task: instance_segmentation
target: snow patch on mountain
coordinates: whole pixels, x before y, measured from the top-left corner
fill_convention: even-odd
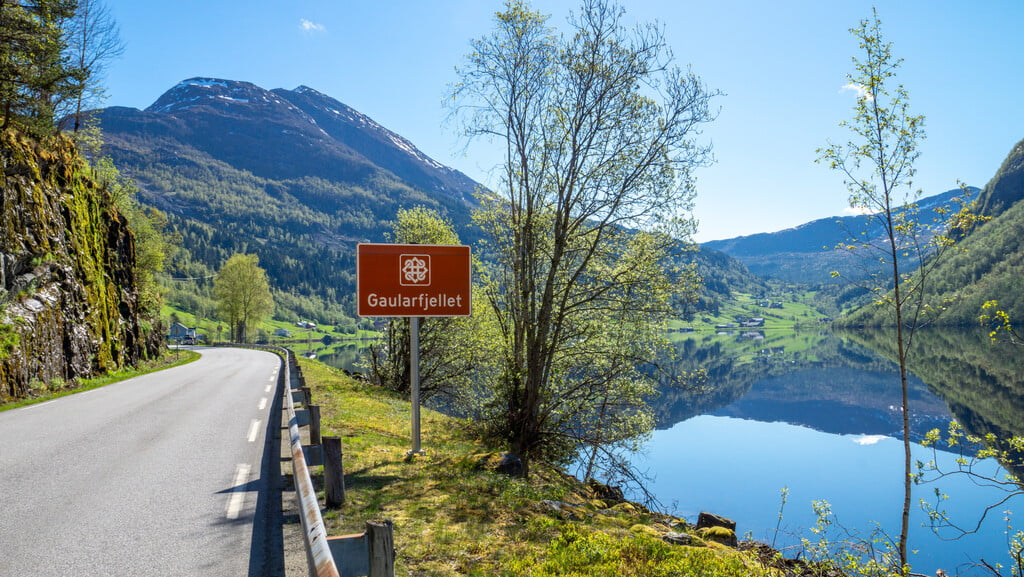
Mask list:
[[[310,87],[301,85],[293,90],[280,89],[268,90],[248,82],[196,76],[180,82],[157,99],[145,112],[172,115],[211,114],[233,120],[279,124],[279,133],[293,137],[304,137],[311,148],[345,149],[425,190],[435,190],[471,202],[476,183],[461,173],[445,166],[422,152],[410,141],[350,107]]]
[[[180,87],[189,86],[209,88],[215,86],[228,87],[228,82],[223,80],[208,78],[193,78],[181,82],[178,86]]]

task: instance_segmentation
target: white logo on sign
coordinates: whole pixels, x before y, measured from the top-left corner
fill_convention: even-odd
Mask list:
[[[430,255],[400,255],[400,286],[430,286]]]

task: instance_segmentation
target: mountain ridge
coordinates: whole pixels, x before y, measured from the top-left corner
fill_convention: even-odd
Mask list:
[[[191,141],[197,148],[218,159],[262,177],[281,179],[301,177],[315,172],[351,182],[361,182],[376,176],[375,167],[384,168],[410,185],[431,193],[445,194],[464,202],[473,202],[473,193],[479,185],[467,176],[432,159],[406,139],[339,101],[304,85],[292,90],[279,89],[267,90],[249,82],[196,77],[178,83],[143,110],[121,107],[104,109],[104,126],[117,132],[116,122],[130,122],[157,135]],[[262,120],[244,130],[236,130],[234,125],[255,118]],[[282,139],[284,146],[263,147],[261,141]],[[319,171],[309,170],[313,163],[320,163]]]
[[[837,245],[866,234],[868,239],[882,234],[881,228],[871,215],[829,216],[776,232],[758,233],[702,243],[702,246],[723,252],[741,261],[755,274],[768,278],[811,285],[838,284],[849,281],[854,270],[862,268],[858,258],[845,251],[835,250]],[[940,211],[953,209],[965,193],[976,198],[980,189],[967,186],[965,190],[955,189],[920,199],[916,204],[919,216],[939,218]],[[833,278],[832,271],[844,272],[841,278]]]

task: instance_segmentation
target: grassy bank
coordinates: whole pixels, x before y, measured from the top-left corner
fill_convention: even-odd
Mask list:
[[[65,396],[90,390],[145,374],[189,363],[199,358],[200,354],[189,350],[177,350],[173,352],[168,352],[161,358],[149,361],[145,361],[137,367],[114,372],[90,379],[85,379],[75,382],[54,382],[46,383],[38,382],[31,388],[29,397],[0,405],[0,412],[20,407],[39,403]]]
[[[731,532],[713,529],[695,530],[680,519],[652,512],[635,503],[600,498],[601,493],[550,467],[536,466],[530,479],[510,478],[483,465],[496,449],[483,445],[463,422],[425,409],[422,418],[423,445],[428,455],[406,458],[410,447],[410,405],[407,400],[346,377],[341,372],[314,361],[299,359],[315,402],[321,406],[323,434],[342,437],[348,501],[339,509],[324,514],[331,535],[362,532],[366,520],[387,518],[394,522],[398,575],[423,576],[485,575],[542,577],[552,575],[595,576],[757,576],[778,574],[762,567],[752,555],[717,543],[732,536]],[[684,533],[692,546],[670,544],[662,538],[671,533]]]

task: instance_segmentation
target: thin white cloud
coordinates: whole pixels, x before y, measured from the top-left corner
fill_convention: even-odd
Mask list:
[[[306,19],[300,19],[300,27],[303,31],[312,32],[316,32],[323,31],[326,29],[322,24],[316,23]]]
[[[857,84],[852,83],[848,83],[840,88],[840,92],[853,91],[857,93],[858,98],[865,98],[868,100],[872,100],[873,96],[866,90],[864,86]]]

